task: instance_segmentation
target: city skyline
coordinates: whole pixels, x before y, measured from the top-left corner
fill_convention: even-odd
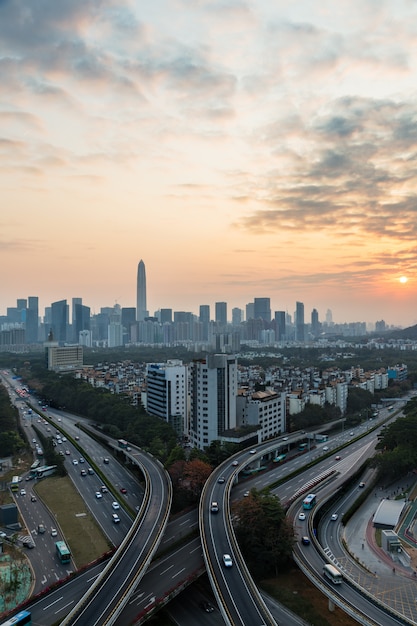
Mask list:
[[[378,321],[404,327],[417,324],[417,286],[415,135],[417,49],[415,43],[417,6],[405,0],[277,3],[264,0],[203,2],[119,0],[56,2],[49,0],[41,3],[0,3],[0,42],[3,50],[0,113],[0,179],[3,206],[0,251],[3,271],[0,315],[20,298],[38,295],[40,309],[73,296],[82,298],[94,314],[104,305],[136,306],[138,258],[146,263],[147,310],[169,308],[197,313],[200,305],[228,302],[228,313],[258,298],[271,298],[271,309],[294,313],[296,302],[304,303],[307,322],[314,308],[323,322],[327,308],[332,310],[334,322]]]

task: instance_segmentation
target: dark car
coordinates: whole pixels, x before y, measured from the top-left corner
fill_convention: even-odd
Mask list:
[[[214,611],[214,607],[210,602],[206,601],[202,601],[201,603],[200,601],[200,606],[205,612],[210,613]]]
[[[127,494],[127,489],[123,487],[121,489],[120,487],[120,492],[123,494]]]
[[[23,547],[29,549],[33,549],[35,546],[33,542],[29,540],[25,540],[27,541],[23,541]]]
[[[301,543],[304,545],[308,545],[310,544],[310,540],[309,537],[305,536],[303,536],[301,540]]]

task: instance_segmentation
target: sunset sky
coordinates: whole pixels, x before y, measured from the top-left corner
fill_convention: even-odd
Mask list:
[[[322,321],[329,307],[335,322],[385,320],[387,324],[409,326],[417,323],[417,4],[414,0],[250,0],[0,0],[0,88],[1,282],[0,315],[19,298],[39,295],[41,310],[53,301],[78,297],[96,313],[103,306],[135,306],[136,267],[141,258],[146,264],[150,313],[162,307],[197,312],[199,305],[220,301],[242,308],[255,297],[270,297],[272,310],[287,310],[292,316],[297,300],[305,303],[306,322],[315,307]]]

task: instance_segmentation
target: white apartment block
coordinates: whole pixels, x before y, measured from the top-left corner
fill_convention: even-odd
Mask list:
[[[193,361],[190,365],[189,385],[190,389],[190,426],[189,434],[191,441],[196,448],[203,449],[210,445],[212,441],[219,440],[236,426],[237,367],[237,361],[235,357],[222,354],[215,354],[199,360]]]
[[[182,437],[187,428],[188,387],[187,372],[187,367],[178,360],[173,360],[162,364],[148,364],[147,369],[146,409],[149,414],[159,417],[169,423],[174,429],[179,437]]]
[[[244,404],[240,411],[242,416],[239,422],[239,426],[247,424],[255,426],[259,424],[258,437],[258,441],[261,442],[273,438],[286,431],[286,410],[285,393],[278,393],[272,389],[266,387],[265,391],[259,391],[249,395],[238,397],[238,405]]]

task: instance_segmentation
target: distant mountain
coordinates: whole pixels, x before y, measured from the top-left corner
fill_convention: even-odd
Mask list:
[[[417,325],[416,325],[400,330],[394,330],[386,333],[385,337],[395,339],[404,339],[417,340]]]

